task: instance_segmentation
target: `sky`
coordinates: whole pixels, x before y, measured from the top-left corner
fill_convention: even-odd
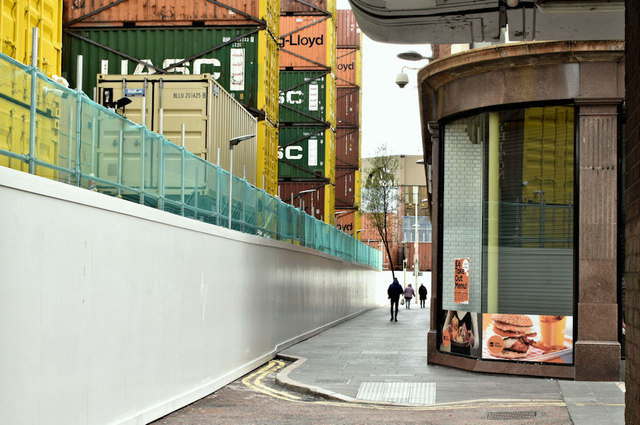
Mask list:
[[[431,45],[398,45],[375,42],[364,35],[361,48],[363,65],[362,86],[362,157],[370,157],[375,155],[378,147],[386,144],[390,154],[422,155],[422,146],[417,85],[417,70],[405,70],[409,77],[409,84],[401,89],[395,83],[396,76],[404,66],[419,68],[427,64],[426,60],[414,62],[401,60],[396,57],[397,53],[413,50],[425,56],[431,56]],[[351,9],[347,0],[338,0],[337,9]]]

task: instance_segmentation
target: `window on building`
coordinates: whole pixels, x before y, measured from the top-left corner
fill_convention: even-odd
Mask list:
[[[469,118],[457,120],[445,125],[444,140],[443,240],[442,249],[443,309],[493,313],[573,316],[574,264],[574,106],[544,106],[483,113]],[[456,259],[469,259],[470,267],[467,303],[455,303],[454,264]]]

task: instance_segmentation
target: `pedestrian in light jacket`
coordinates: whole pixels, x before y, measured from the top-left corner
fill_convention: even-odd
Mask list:
[[[388,297],[390,301],[390,306],[391,316],[390,321],[397,321],[398,310],[398,306],[400,297],[403,293],[403,290],[396,277],[393,281],[389,287],[387,293],[388,293]],[[395,307],[395,315],[394,312],[394,305]]]
[[[406,309],[410,309],[410,304],[411,300],[415,295],[414,288],[413,290],[412,286],[410,282],[404,290],[405,306]]]

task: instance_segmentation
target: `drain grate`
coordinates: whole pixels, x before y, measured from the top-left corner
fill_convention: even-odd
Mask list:
[[[507,411],[503,412],[487,412],[487,419],[492,420],[516,420],[531,419],[535,419],[536,415],[536,411]]]

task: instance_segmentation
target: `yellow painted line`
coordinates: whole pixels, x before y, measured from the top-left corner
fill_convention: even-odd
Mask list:
[[[277,398],[290,401],[297,401],[302,398],[273,389],[265,385],[262,381],[267,375],[280,369],[284,366],[284,363],[279,361],[271,361],[265,366],[252,373],[242,380],[242,383],[246,386],[257,392]]]
[[[476,408],[499,408],[522,407],[566,407],[565,401],[549,400],[522,400],[522,401],[511,399],[484,399],[445,403],[421,406],[387,405],[374,404],[377,402],[371,401],[369,405],[364,399],[361,403],[334,401],[322,401],[322,400],[310,402],[304,401],[300,397],[268,387],[263,381],[271,372],[276,372],[285,366],[284,362],[276,360],[272,360],[268,364],[245,377],[242,382],[245,386],[259,393],[279,399],[292,402],[303,403],[312,403],[325,406],[338,407],[346,407],[368,409],[429,411],[438,410],[458,410]],[[625,405],[609,404],[610,405],[601,404],[604,406],[623,406]]]

